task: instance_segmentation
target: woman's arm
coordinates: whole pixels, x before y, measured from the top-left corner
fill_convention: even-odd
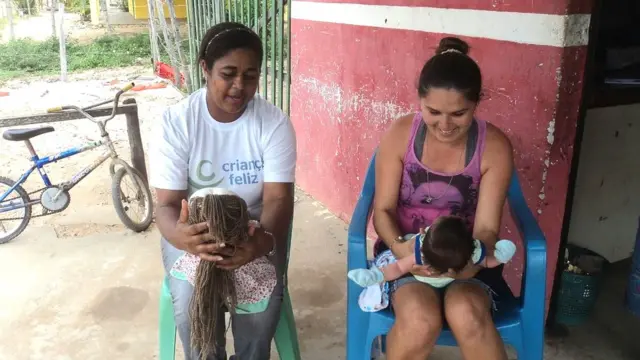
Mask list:
[[[263,209],[260,221],[262,227],[273,234],[276,243],[273,243],[274,239],[262,237],[257,256],[255,257],[263,256],[271,252],[275,245],[275,250],[277,258],[277,264],[283,264],[286,259],[288,244],[289,231],[293,218],[294,196],[294,187],[293,183],[265,183],[263,195]]]
[[[482,174],[479,190],[479,196],[474,225],[474,238],[484,242],[488,255],[493,253],[500,229],[503,210],[513,169],[513,158],[512,147],[507,137],[497,127],[487,123],[487,133],[485,149],[481,164]]]
[[[391,127],[383,137],[380,143],[376,157],[375,168],[375,174],[376,178],[373,211],[373,224],[378,235],[392,251],[396,258],[400,259],[413,254],[412,246],[395,241],[404,235],[399,228],[396,213],[403,167],[403,155],[407,146],[413,115],[408,115],[394,122]]]
[[[181,250],[187,250],[181,248],[181,245],[176,241],[178,236],[176,229],[176,225],[178,221],[181,209],[181,204],[183,199],[187,199],[187,190],[174,190],[160,189],[156,188],[157,201],[156,210],[156,223],[161,234],[167,240],[175,247]]]
[[[217,245],[206,243],[214,239],[207,231],[207,223],[188,225],[188,210],[186,205],[189,152],[188,153],[189,144],[185,126],[185,120],[178,114],[172,114],[171,107],[163,113],[162,118],[153,130],[152,140],[149,145],[150,181],[150,186],[154,188],[157,196],[156,207],[156,222],[160,232],[165,239],[178,249],[199,255],[204,260],[215,261],[218,257],[209,254],[217,250]]]

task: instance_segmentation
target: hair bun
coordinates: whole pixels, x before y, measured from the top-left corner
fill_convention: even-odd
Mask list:
[[[464,41],[456,37],[445,37],[440,40],[439,45],[435,52],[437,55],[441,54],[446,51],[451,50],[456,50],[463,54],[468,55],[470,49],[468,44]]]

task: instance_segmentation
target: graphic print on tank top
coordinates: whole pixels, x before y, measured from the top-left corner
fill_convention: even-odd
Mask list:
[[[478,196],[478,184],[472,176],[463,173],[457,174],[452,177],[431,172],[427,175],[427,170],[421,164],[413,163],[406,165],[404,169],[398,206],[398,217],[403,233],[417,233],[419,229],[430,225],[437,218],[441,216],[453,215],[462,217],[471,230],[473,224]],[[427,200],[431,198],[431,203]]]
[[[410,144],[405,155],[397,212],[399,225],[403,233],[417,233],[420,229],[431,225],[435,219],[441,216],[453,215],[462,217],[472,231],[477,206],[479,185],[481,176],[480,161],[483,152],[486,132],[486,125],[484,121],[475,119],[470,128],[465,153],[465,168],[458,173],[448,174],[431,171],[420,160],[425,143],[427,129],[420,113],[417,113],[414,119]]]

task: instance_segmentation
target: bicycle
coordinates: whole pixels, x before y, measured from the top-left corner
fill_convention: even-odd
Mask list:
[[[132,88],[134,84],[130,83],[116,93],[113,100],[107,100],[82,108],[73,105],[56,107],[47,110],[48,114],[73,110],[78,112],[98,126],[102,140],[90,142],[81,146],[71,148],[53,155],[39,158],[31,143],[31,139],[37,136],[55,131],[51,125],[37,128],[10,129],[3,132],[3,138],[9,141],[24,141],[31,156],[32,166],[16,181],[0,176],[0,185],[7,185],[9,189],[0,194],[0,215],[15,210],[24,209],[24,214],[19,217],[10,218],[3,221],[20,220],[19,224],[14,231],[2,235],[4,227],[0,217],[0,244],[7,243],[22,233],[27,226],[31,218],[50,215],[64,211],[69,205],[71,200],[69,191],[104,162],[111,157],[109,170],[112,180],[112,199],[117,215],[125,226],[136,232],[144,231],[149,227],[152,221],[153,201],[148,185],[139,172],[125,161],[119,158],[112,141],[106,129],[106,124],[116,116],[121,95]],[[89,165],[73,176],[70,180],[54,186],[45,171],[44,166],[99,147],[105,148],[105,152]],[[37,169],[45,186],[28,194],[22,186],[29,177]],[[127,214],[128,204],[132,200],[143,200],[144,214],[140,221],[135,221]],[[112,111],[110,116],[102,120],[97,120],[86,111],[109,103],[113,101]],[[126,176],[131,178],[135,187],[135,196],[131,198],[122,194],[121,184]],[[42,214],[32,216],[32,207],[39,204],[42,208]],[[30,196],[40,192],[38,200],[32,200]],[[9,198],[12,193],[18,196]]]

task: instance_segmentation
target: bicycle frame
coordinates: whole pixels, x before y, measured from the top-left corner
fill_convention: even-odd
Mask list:
[[[44,184],[47,188],[53,186],[44,168],[44,166],[102,146],[106,147],[108,151],[99,156],[96,160],[73,176],[69,181],[61,184],[62,188],[67,191],[71,189],[94,170],[111,157],[117,158],[117,154],[109,137],[106,133],[105,140],[90,142],[84,145],[66,150],[56,154],[40,158],[36,155],[31,158],[33,164],[18,180],[11,188],[4,193],[0,195],[0,203],[18,186],[24,183],[34,171],[37,169]],[[39,200],[27,204],[13,205],[4,205],[0,204],[0,213],[28,206],[39,202]]]
[[[116,93],[113,100],[108,100],[97,103],[84,108],[80,108],[76,106],[63,106],[52,108],[47,110],[48,113],[59,112],[67,110],[74,110],[85,116],[85,118],[93,122],[99,127],[102,140],[94,142],[90,142],[82,146],[72,148],[40,159],[28,139],[25,141],[32,155],[31,160],[33,164],[18,180],[9,190],[0,195],[0,213],[35,204],[39,203],[39,200],[31,201],[27,204],[20,204],[19,206],[3,205],[1,204],[10,193],[17,187],[23,184],[36,169],[40,175],[46,188],[53,186],[44,169],[45,165],[64,159],[101,146],[106,147],[107,151],[100,156],[90,165],[86,167],[73,176],[71,180],[60,184],[61,188],[55,198],[63,191],[67,191],[72,188],[109,158],[113,159],[110,169],[111,176],[113,176],[116,163],[126,167],[130,173],[127,164],[119,159],[109,135],[106,129],[106,124],[115,117],[121,95],[134,87],[134,83],[130,83]],[[97,120],[85,111],[111,102],[113,103],[112,111],[109,117],[102,120]]]

